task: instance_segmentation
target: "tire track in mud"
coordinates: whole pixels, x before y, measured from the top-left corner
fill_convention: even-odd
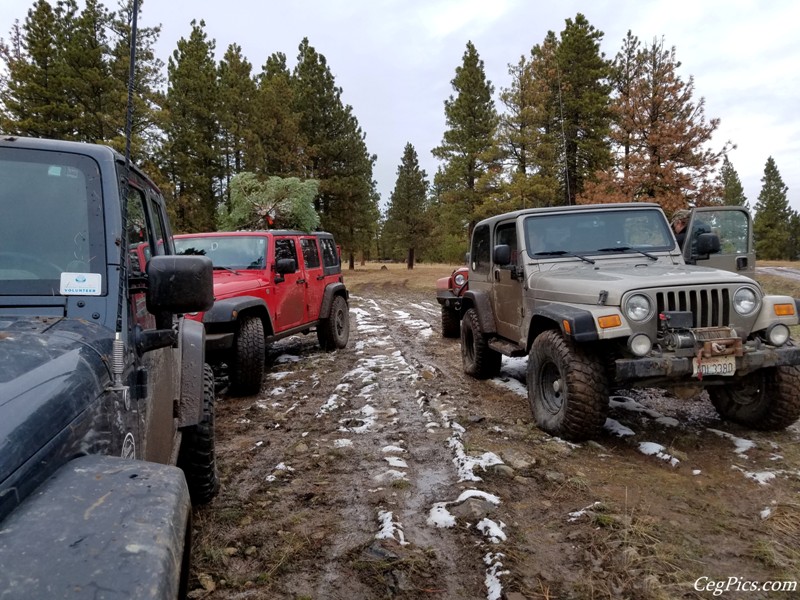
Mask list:
[[[426,303],[400,306],[390,300],[380,301],[353,296],[351,310],[358,334],[355,346],[359,358],[355,368],[348,373],[320,409],[319,417],[352,404],[339,421],[339,432],[355,436],[339,439],[338,443],[348,446],[365,442],[357,437],[372,431],[372,439],[366,443],[373,448],[380,447],[389,466],[374,477],[380,486],[373,489],[379,527],[376,539],[390,539],[402,546],[412,545],[434,550],[439,561],[448,560],[438,570],[445,593],[451,597],[476,597],[499,598],[502,590],[500,577],[508,573],[503,569],[501,552],[493,551],[506,537],[503,522],[490,519],[488,513],[502,501],[496,495],[475,488],[481,479],[474,471],[503,463],[498,456],[489,452],[470,457],[461,438],[466,431],[455,420],[456,408],[449,396],[426,383],[440,376],[436,367],[418,362],[429,337],[437,335],[439,312],[434,305]],[[460,524],[472,528],[472,551],[465,556],[463,540],[442,530],[456,525],[458,521],[447,509],[472,502],[471,510],[484,512],[476,522]],[[362,406],[352,400],[365,399]],[[341,402],[349,395],[351,402]]]

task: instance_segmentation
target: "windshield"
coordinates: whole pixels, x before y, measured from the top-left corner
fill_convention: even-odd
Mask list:
[[[531,215],[525,219],[526,248],[530,257],[540,259],[545,255],[560,256],[608,253],[646,251],[646,252],[671,250],[675,246],[675,242],[663,213],[656,209],[580,212],[561,214]]]
[[[211,259],[214,268],[239,270],[248,269],[264,269],[266,264],[266,238],[259,236],[205,236],[201,237],[175,237],[175,244],[177,254],[204,255]]]
[[[14,148],[0,148],[0,262],[0,295],[99,295],[105,292],[104,270],[105,256],[101,186],[98,165],[88,156]]]

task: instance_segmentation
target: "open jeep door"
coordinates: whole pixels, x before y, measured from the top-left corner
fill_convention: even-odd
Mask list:
[[[687,229],[689,233],[683,251],[684,257],[687,263],[730,271],[751,277],[755,276],[755,250],[753,240],[752,218],[747,208],[736,206],[694,207]],[[721,250],[717,253],[703,255],[697,254],[696,243],[691,243],[700,233],[715,233],[719,238]]]

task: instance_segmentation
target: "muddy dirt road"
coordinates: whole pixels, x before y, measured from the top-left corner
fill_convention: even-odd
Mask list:
[[[408,287],[401,282],[351,285],[351,335],[348,347],[330,354],[320,351],[313,335],[286,339],[271,349],[269,371],[258,397],[220,397],[217,411],[218,452],[223,487],[217,499],[194,514],[195,543],[190,597],[215,599],[264,598],[320,599],[437,598],[447,599],[620,598],[713,598],[715,586],[728,585],[721,597],[741,597],[742,586],[760,585],[746,598],[799,598],[800,592],[763,591],[766,582],[800,581],[800,432],[797,425],[781,433],[752,432],[719,420],[708,401],[682,401],[656,390],[618,390],[611,398],[611,418],[602,437],[583,444],[568,443],[540,432],[531,422],[524,385],[525,360],[505,361],[500,378],[479,382],[462,374],[459,341],[440,336],[440,313],[433,292]]]

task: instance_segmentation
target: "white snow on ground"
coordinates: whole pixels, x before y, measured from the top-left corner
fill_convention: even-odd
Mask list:
[[[572,512],[568,514],[568,521],[573,522],[577,520],[581,517],[587,514],[592,509],[602,504],[598,501],[584,508],[577,511]]]
[[[659,444],[652,442],[639,442],[639,451],[648,456],[655,456],[658,458],[668,462],[674,467],[678,465],[680,461],[666,452],[666,448]]]
[[[490,519],[484,517],[475,527],[488,538],[490,542],[497,544],[507,539],[506,535],[503,530],[506,524],[501,521],[497,523]]]
[[[455,433],[448,439],[448,446],[454,451],[455,455],[453,461],[457,468],[459,476],[459,481],[481,481],[482,479],[474,473],[475,468],[480,467],[485,471],[489,467],[494,465],[503,464],[502,459],[492,452],[486,452],[480,456],[476,457],[470,456],[466,454],[461,438],[461,434]]]
[[[619,437],[633,436],[635,433],[634,431],[615,420],[610,418],[607,418],[604,425],[604,429],[615,435]]]
[[[398,522],[393,521],[393,514],[391,511],[387,511],[380,509],[378,515],[381,526],[379,532],[375,535],[376,539],[392,539],[403,545],[408,545],[410,542],[405,541],[402,525]]]
[[[505,555],[501,553],[493,553],[489,552],[484,557],[484,562],[488,567],[486,572],[485,583],[487,590],[487,600],[499,600],[502,596],[502,586],[499,578],[502,575],[506,575],[511,572],[507,570],[501,570],[503,565],[500,560]]]
[[[656,411],[645,406],[631,398],[620,396],[611,396],[609,400],[609,406],[612,408],[618,408],[634,412],[643,414],[653,419],[658,423],[668,426],[679,426],[679,421],[672,417],[668,417]]]
[[[750,440],[739,438],[727,432],[711,428],[707,428],[707,431],[714,433],[721,437],[729,439],[734,442],[735,448],[735,452],[738,454],[744,454],[749,450],[756,447],[756,443]]]

